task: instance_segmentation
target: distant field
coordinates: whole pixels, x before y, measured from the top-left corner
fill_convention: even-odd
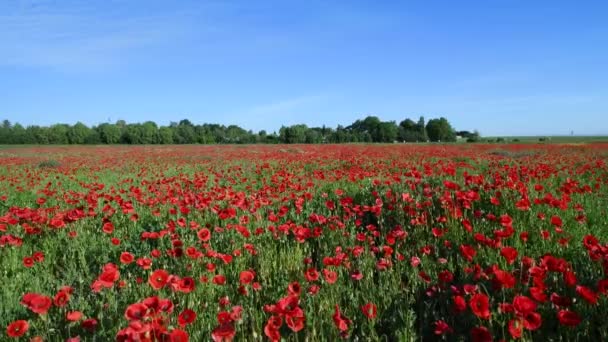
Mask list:
[[[540,141],[558,143],[577,143],[600,142],[608,142],[608,136],[505,136],[501,137],[484,137],[480,140],[485,141],[490,140],[495,141],[498,139],[504,139],[504,142],[538,142]]]

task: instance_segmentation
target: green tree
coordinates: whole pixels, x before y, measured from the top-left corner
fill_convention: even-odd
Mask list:
[[[102,144],[101,143],[101,138],[99,132],[94,128],[93,128],[89,130],[89,134],[85,139],[85,144],[94,145]]]
[[[197,136],[194,127],[189,120],[183,118],[175,128],[174,137],[174,141],[179,144],[191,144],[197,142]]]
[[[78,121],[75,125],[70,127],[67,132],[67,136],[69,144],[84,144],[87,138],[91,133],[90,131],[91,129],[82,123]]]
[[[281,142],[291,144],[300,144],[306,142],[306,132],[308,131],[308,127],[304,124],[299,124],[286,127],[282,127],[279,132]]]
[[[31,144],[49,144],[48,133],[48,128],[35,125],[26,127],[26,143]]]
[[[417,123],[410,119],[406,119],[401,121],[399,125],[399,140],[406,142],[415,142],[422,141],[423,137],[420,135]]]
[[[50,144],[69,144],[68,137],[68,131],[70,128],[70,126],[66,124],[56,124],[49,127],[48,138]]]
[[[310,129],[308,129],[305,133],[305,143],[310,144],[316,144],[321,143],[323,138],[321,134],[318,130]]]
[[[142,144],[155,144],[159,143],[158,128],[158,127],[155,122],[149,121],[145,121],[139,128],[141,131]]]
[[[105,144],[115,144],[120,142],[121,136],[121,128],[115,124],[103,123],[98,126],[97,129],[98,130],[101,142]]]
[[[394,121],[389,121],[387,122],[381,122],[378,128],[377,137],[377,142],[390,143],[394,142],[397,139],[399,130],[398,127]]]
[[[348,141],[366,141],[366,135],[368,135],[372,138],[370,142],[380,142],[382,139],[381,132],[381,127],[382,121],[378,117],[374,116],[368,116],[362,120],[357,120],[345,129],[351,134],[345,134],[344,137]],[[350,136],[350,139],[345,137]]]
[[[169,127],[160,127],[159,132],[159,142],[162,144],[173,144],[173,130]]]
[[[12,138],[12,125],[10,121],[5,119],[0,127],[0,144],[9,144],[13,143]]]
[[[434,142],[452,142],[456,141],[456,135],[454,130],[446,118],[442,117],[438,119],[433,119],[429,120],[426,126],[426,130],[428,134],[430,140]]]
[[[143,128],[141,124],[128,124],[123,130],[121,138],[121,143],[130,144],[143,144],[144,142],[143,132]]]
[[[423,142],[427,142],[429,139],[429,137],[425,123],[425,118],[422,116],[420,116],[419,120],[416,126],[417,134],[418,132],[418,137],[419,141]]]
[[[25,129],[21,124],[17,123],[12,127],[12,143],[15,144],[23,144],[27,143],[27,138],[26,140],[27,133]]]
[[[249,142],[248,132],[242,128],[238,126],[234,125],[231,125],[226,128],[225,135],[228,143],[239,144],[245,143]]]

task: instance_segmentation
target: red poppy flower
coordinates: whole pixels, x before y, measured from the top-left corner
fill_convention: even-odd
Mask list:
[[[320,289],[320,286],[316,285],[311,285],[306,292],[312,296],[316,295]]]
[[[39,314],[46,314],[52,304],[52,299],[46,296],[33,293],[28,293],[23,296],[21,303],[23,305],[30,309],[33,312]]]
[[[181,279],[180,279],[177,285],[177,290],[184,293],[188,293],[193,292],[196,286],[195,280],[191,277],[185,277]]]
[[[377,315],[377,308],[375,304],[371,303],[367,303],[361,307],[361,309],[364,315],[369,319],[375,319]]]
[[[288,294],[292,296],[299,296],[301,292],[301,287],[299,283],[297,282],[293,282],[288,285]]]
[[[212,338],[214,342],[228,342],[232,341],[236,333],[234,326],[229,313],[225,312],[220,312],[217,317],[218,322],[220,325],[213,330],[211,334]]]
[[[556,293],[552,293],[550,297],[551,302],[555,305],[559,307],[568,307],[572,305],[572,299],[566,296],[561,296]]]
[[[22,336],[28,331],[29,327],[29,325],[27,321],[23,320],[18,320],[13,322],[8,325],[6,331],[8,336],[13,338],[17,338]]]
[[[185,309],[179,314],[178,319],[178,324],[182,327],[192,323],[196,319],[197,315],[196,314],[193,310],[189,309]]]
[[[508,325],[508,329],[509,333],[513,339],[516,339],[521,338],[523,325],[520,319],[513,319],[509,321]]]
[[[37,262],[43,262],[45,258],[45,256],[43,252],[39,251],[33,253],[32,258]]]
[[[588,303],[592,305],[596,305],[598,301],[599,297],[598,294],[589,288],[581,285],[577,285],[576,287],[576,291],[578,294],[580,296]]]
[[[459,295],[455,295],[457,296],[453,296],[452,301],[453,299],[453,308],[455,312],[459,313],[465,311],[466,309],[467,304],[465,298]]]
[[[148,307],[145,304],[141,303],[136,303],[128,306],[126,310],[124,315],[127,320],[142,320],[146,315],[148,311]]]
[[[514,298],[513,302],[513,306],[516,312],[521,315],[525,315],[536,310],[537,306],[537,304],[531,299],[525,296],[519,295]]]
[[[23,265],[28,268],[29,268],[33,267],[35,263],[34,264],[34,259],[31,257],[24,257],[23,260]]]
[[[66,314],[66,319],[69,321],[74,322],[80,320],[83,316],[82,312],[78,311],[71,311]]]
[[[98,321],[97,320],[93,318],[88,318],[90,319],[85,320],[81,323],[81,327],[86,330],[90,332],[92,332],[96,330],[98,323]]]
[[[476,251],[475,250],[472,246],[468,245],[461,245],[460,248],[461,255],[468,261],[471,262],[475,256],[476,255]]]
[[[474,327],[471,331],[471,341],[474,342],[492,342],[493,340],[492,336],[488,329],[484,327]]]
[[[268,320],[264,328],[264,332],[270,341],[276,342],[280,341],[281,337],[279,330],[281,328],[282,324],[282,318],[278,316],[271,316]]]
[[[162,270],[157,270],[152,273],[149,277],[148,282],[154,289],[158,290],[162,288],[167,284],[169,276],[169,274],[167,271],[160,269]]]
[[[286,316],[285,315],[286,319],[285,321],[287,325],[293,332],[297,332],[303,329],[304,327],[305,321],[305,317],[304,313],[302,309],[298,307],[291,312],[287,315]]]
[[[224,285],[226,283],[226,279],[225,276],[221,275],[215,275],[212,280],[213,283],[217,285]]]
[[[608,279],[603,279],[599,280],[597,286],[599,294],[600,293],[605,295],[608,294]]]
[[[559,321],[561,325],[573,327],[579,325],[582,320],[580,316],[575,312],[568,310],[560,310],[557,315]]]
[[[246,285],[251,283],[254,279],[255,275],[252,271],[248,270],[245,270],[240,273],[239,279],[241,284]]]
[[[564,271],[563,274],[564,283],[569,287],[574,287],[577,283],[577,279],[575,273],[571,271]]]
[[[205,242],[209,241],[211,237],[211,233],[209,229],[205,228],[202,229],[197,232],[197,235],[200,241]]]
[[[313,268],[308,268],[305,273],[305,277],[308,282],[313,282],[318,280],[319,278],[319,274],[317,270]]]
[[[513,264],[518,255],[518,253],[516,249],[512,247],[503,247],[500,252],[500,255],[505,258],[505,259],[509,265]]]
[[[473,295],[469,301],[469,305],[473,313],[478,317],[482,319],[489,319],[491,315],[489,308],[489,301],[488,297],[484,294],[479,293],[474,295]]]
[[[435,322],[434,323],[435,328],[434,333],[437,335],[443,335],[452,332],[453,330],[446,322],[442,320],[439,320]]]
[[[189,341],[189,337],[188,333],[182,330],[178,329],[173,329],[168,335],[168,342],[187,342]]]
[[[452,282],[454,278],[453,273],[448,270],[444,270],[439,273],[438,278],[442,283],[444,283],[448,284]]]
[[[546,302],[547,300],[547,296],[543,289],[538,287],[530,287],[529,289],[530,295],[532,298],[538,302]]]
[[[66,306],[70,299],[70,295],[68,292],[64,291],[59,291],[55,296],[53,301],[55,306],[60,307]]]
[[[163,311],[161,312],[171,313],[173,312],[174,306],[173,302],[169,299],[162,299],[158,300],[158,310]],[[148,304],[144,301],[145,304],[147,305]]]
[[[551,224],[555,226],[556,227],[561,227],[563,223],[561,218],[558,216],[552,216],[551,219]]]
[[[341,314],[338,305],[335,305],[335,311],[332,317],[335,325],[341,332],[346,332],[349,328],[350,320]]]
[[[516,282],[516,278],[510,273],[509,272],[498,269],[494,271],[494,285],[498,288],[512,288],[514,287]]]
[[[120,273],[117,266],[111,263],[105,264],[102,270],[102,274],[99,276],[98,280],[104,283],[104,286],[109,287],[111,287],[115,281],[116,282],[120,277]]]
[[[337,273],[331,270],[327,269],[323,269],[322,273],[323,273],[325,280],[328,284],[334,284],[337,280],[338,276]]]
[[[359,281],[363,279],[363,273],[358,270],[355,270],[351,275],[351,279],[356,280],[354,281]]]
[[[114,227],[112,223],[110,222],[105,222],[102,227],[102,231],[107,234],[112,234],[114,230]]]
[[[128,252],[123,252],[122,254],[121,252],[120,260],[122,264],[129,264],[133,262],[134,260],[134,255]]]

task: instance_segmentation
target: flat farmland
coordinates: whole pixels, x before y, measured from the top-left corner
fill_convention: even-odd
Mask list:
[[[3,147],[0,151],[0,314],[1,340],[66,341],[265,341],[370,340],[393,341],[430,340],[608,340],[608,180],[608,144],[527,144],[387,145],[308,145]]]

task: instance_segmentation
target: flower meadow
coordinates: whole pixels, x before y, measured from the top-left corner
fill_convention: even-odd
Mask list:
[[[371,341],[465,340],[478,341],[521,340],[608,340],[608,144],[545,145],[331,145],[23,147],[0,149],[0,321],[2,341],[317,341],[336,340]]]

